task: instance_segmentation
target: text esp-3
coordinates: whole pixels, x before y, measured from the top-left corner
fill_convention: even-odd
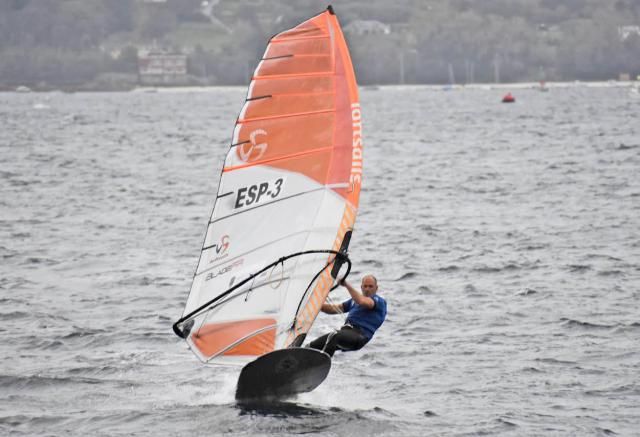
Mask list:
[[[272,183],[268,182],[263,182],[238,189],[235,204],[235,208],[239,208],[253,204],[269,198],[274,199],[278,197],[281,192],[283,182],[283,178],[279,178]]]

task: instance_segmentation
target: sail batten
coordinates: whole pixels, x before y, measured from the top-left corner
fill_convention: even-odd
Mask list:
[[[287,78],[310,77],[330,77],[335,75],[325,72],[308,72],[306,73],[288,73],[258,76],[253,76],[251,80],[258,80],[256,81],[265,80],[278,79]]]
[[[236,122],[230,147],[225,160],[215,202],[183,317],[173,328],[204,362],[247,359],[290,345],[309,330],[332,286],[356,218],[361,182],[362,154],[360,118],[357,86],[345,40],[336,17],[328,10],[280,34],[270,40],[251,80],[245,101]]]
[[[335,149],[333,146],[328,146],[326,147],[318,148],[301,152],[286,155],[279,157],[266,160],[258,161],[254,163],[235,166],[233,167],[225,167],[222,172],[228,172],[246,168],[257,165],[262,165],[304,156],[327,152],[327,151]]]
[[[334,95],[334,92],[330,91],[323,92],[318,92],[314,93],[310,92],[301,93],[303,92],[291,93],[277,93],[275,92],[267,96],[252,98],[246,100],[255,100],[261,98],[272,97],[270,98],[285,97],[308,97],[325,96]]]
[[[243,124],[251,122],[258,121],[275,120],[285,118],[300,117],[319,114],[334,113],[336,109],[328,109],[330,110],[311,111],[294,113],[290,114],[285,114],[274,116],[263,117],[247,118],[239,119],[237,124]]]
[[[303,40],[314,40],[321,39],[330,40],[329,36],[322,35],[320,36],[296,37],[276,38],[270,40],[270,43],[284,43]]]
[[[300,192],[283,199],[276,200],[257,206],[247,209],[241,212],[247,212],[255,209],[272,205],[273,203],[285,201],[291,199],[295,197],[302,196],[310,194],[330,188],[344,188],[348,186],[348,184],[333,184],[329,187],[319,187],[309,191]],[[242,213],[240,212],[226,216],[222,216],[210,222],[210,224],[216,223],[230,218],[237,214]]]

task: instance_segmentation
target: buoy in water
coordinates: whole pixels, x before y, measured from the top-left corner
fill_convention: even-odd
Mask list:
[[[503,97],[502,102],[505,103],[514,103],[515,101],[515,97],[509,92]]]

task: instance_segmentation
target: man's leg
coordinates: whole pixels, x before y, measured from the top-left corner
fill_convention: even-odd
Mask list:
[[[337,347],[337,335],[335,331],[334,331],[317,338],[309,344],[309,347],[320,350],[323,350],[332,357]]]
[[[361,349],[368,341],[366,337],[361,333],[359,329],[353,328],[349,326],[343,326],[336,336],[337,343],[335,347],[343,351],[353,351]]]
[[[332,357],[337,349],[344,351],[353,351],[361,349],[368,341],[366,337],[357,329],[347,326],[343,326],[340,330],[329,333],[317,338],[309,344],[309,347],[324,351]]]

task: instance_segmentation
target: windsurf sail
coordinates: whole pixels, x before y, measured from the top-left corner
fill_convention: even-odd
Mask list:
[[[185,339],[194,353],[204,362],[236,361],[242,363],[274,350],[299,345],[310,328],[335,281],[342,263],[349,262],[345,255],[357,213],[362,174],[361,114],[356,80],[347,46],[337,18],[330,6],[326,11],[271,38],[250,82],[247,98],[235,124],[232,142],[225,161],[214,206],[183,317],[174,324],[174,332]]]

